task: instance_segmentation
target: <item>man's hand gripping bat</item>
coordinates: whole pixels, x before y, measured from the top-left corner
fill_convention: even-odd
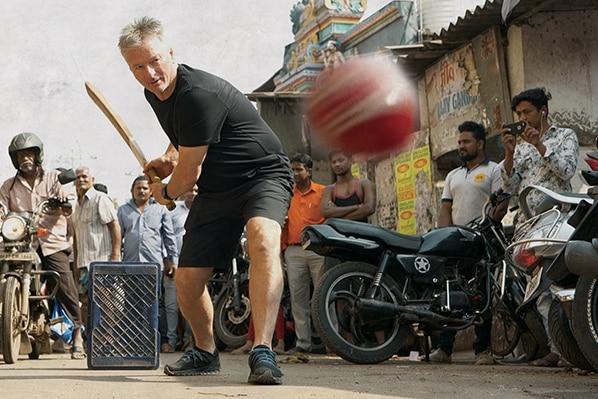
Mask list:
[[[114,126],[130,149],[143,169],[148,162],[129,129],[127,127],[122,119],[110,106],[102,93],[89,82],[85,82],[86,91],[92,100],[100,109]],[[158,183],[162,182],[160,178],[152,168],[146,172],[153,182]],[[170,210],[173,210],[176,206],[173,200],[165,206]]]

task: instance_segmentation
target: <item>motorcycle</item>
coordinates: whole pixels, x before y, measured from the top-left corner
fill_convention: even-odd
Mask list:
[[[558,264],[562,263],[564,249],[569,247],[571,239],[574,239],[581,219],[585,217],[593,202],[591,196],[572,193],[556,193],[543,188],[534,187],[531,189],[541,189],[546,195],[546,202],[552,206],[539,215],[531,218],[525,222],[522,234],[509,248],[514,254],[511,258],[514,266],[531,276],[526,292],[526,298],[517,311],[519,313],[536,304],[541,295],[550,290],[553,297],[548,315],[548,327],[553,343],[564,359],[575,367],[587,370],[595,369],[588,360],[586,355],[574,336],[575,329],[571,322],[571,305],[576,279],[571,275],[558,270]]]
[[[567,322],[571,330],[567,338],[576,342],[586,362],[583,369],[593,371],[598,371],[598,268],[595,263],[598,259],[598,201],[598,173],[594,170],[581,172],[585,179],[591,186],[588,190],[588,194],[594,201],[580,219],[572,236],[566,247],[550,266],[547,272],[547,278],[552,281],[567,282],[566,288],[557,293],[557,297],[563,306],[563,317]]]
[[[529,307],[525,312],[517,313],[517,309],[524,302],[527,280],[524,274],[507,263],[504,268],[497,269],[493,280],[497,282],[497,294],[494,299],[492,311],[491,348],[493,355],[500,357],[505,361],[517,362],[534,360],[547,354],[548,342],[541,316],[535,307]],[[514,356],[516,348],[519,356]],[[506,357],[513,354],[511,358]]]
[[[61,322],[60,318],[52,319],[50,303],[54,298],[60,286],[60,274],[54,271],[42,270],[41,260],[31,245],[37,237],[48,232],[38,227],[40,220],[44,214],[55,211],[59,208],[69,208],[72,204],[55,197],[41,201],[34,211],[18,212],[10,212],[2,205],[2,224],[0,230],[4,247],[0,253],[0,330],[4,361],[9,364],[15,363],[20,353],[27,353],[30,359],[36,359],[50,347],[51,325]],[[54,282],[52,291],[47,292],[46,288],[49,281]]]
[[[495,195],[484,205],[481,219],[471,226],[453,226],[440,228],[421,235],[404,235],[375,225],[342,219],[328,219],[324,224],[308,226],[302,230],[302,248],[342,261],[323,273],[316,286],[312,300],[312,316],[317,332],[328,347],[345,360],[361,364],[377,363],[386,360],[398,352],[405,342],[415,323],[426,336],[424,341],[425,355],[429,356],[428,337],[433,330],[461,330],[482,322],[482,317],[490,311],[498,285],[494,279],[496,269],[506,267],[503,257],[506,240],[499,223],[489,217],[490,210],[499,202]]]
[[[249,324],[251,312],[251,305],[249,297],[249,270],[250,262],[245,233],[242,234],[236,253],[233,258],[231,267],[226,273],[214,273],[210,281],[210,290],[212,294],[214,306],[214,333],[217,344],[221,350],[227,347],[234,349],[242,346],[246,342],[249,329]]]

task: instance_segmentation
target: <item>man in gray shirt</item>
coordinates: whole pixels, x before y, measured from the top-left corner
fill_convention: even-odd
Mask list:
[[[482,125],[475,122],[467,121],[458,126],[459,132],[458,147],[459,155],[463,162],[462,166],[453,170],[447,175],[441,201],[442,201],[438,225],[442,227],[453,225],[465,225],[481,215],[483,205],[489,196],[501,188],[502,181],[499,166],[485,157],[486,129]],[[483,324],[474,326],[476,338],[473,344],[476,360],[475,365],[490,365],[496,363],[490,352],[491,336],[491,316],[487,315]],[[438,349],[430,355],[430,361],[450,363],[456,331],[440,331]]]

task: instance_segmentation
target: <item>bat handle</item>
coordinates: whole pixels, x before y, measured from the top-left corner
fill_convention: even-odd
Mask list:
[[[148,175],[154,183],[160,183],[162,182],[161,178],[157,175],[153,169],[148,170]],[[165,205],[168,210],[171,211],[175,209],[176,208],[176,204],[174,201],[170,201],[169,203]]]

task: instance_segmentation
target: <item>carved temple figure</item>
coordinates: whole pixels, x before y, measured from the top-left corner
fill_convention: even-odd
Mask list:
[[[333,68],[337,64],[344,63],[345,59],[343,54],[340,50],[340,45],[335,40],[329,40],[326,44],[323,50],[324,65],[325,69]]]
[[[364,12],[367,7],[367,0],[325,0],[325,4],[326,8],[339,12],[342,11],[350,11],[353,13],[359,13]]]

